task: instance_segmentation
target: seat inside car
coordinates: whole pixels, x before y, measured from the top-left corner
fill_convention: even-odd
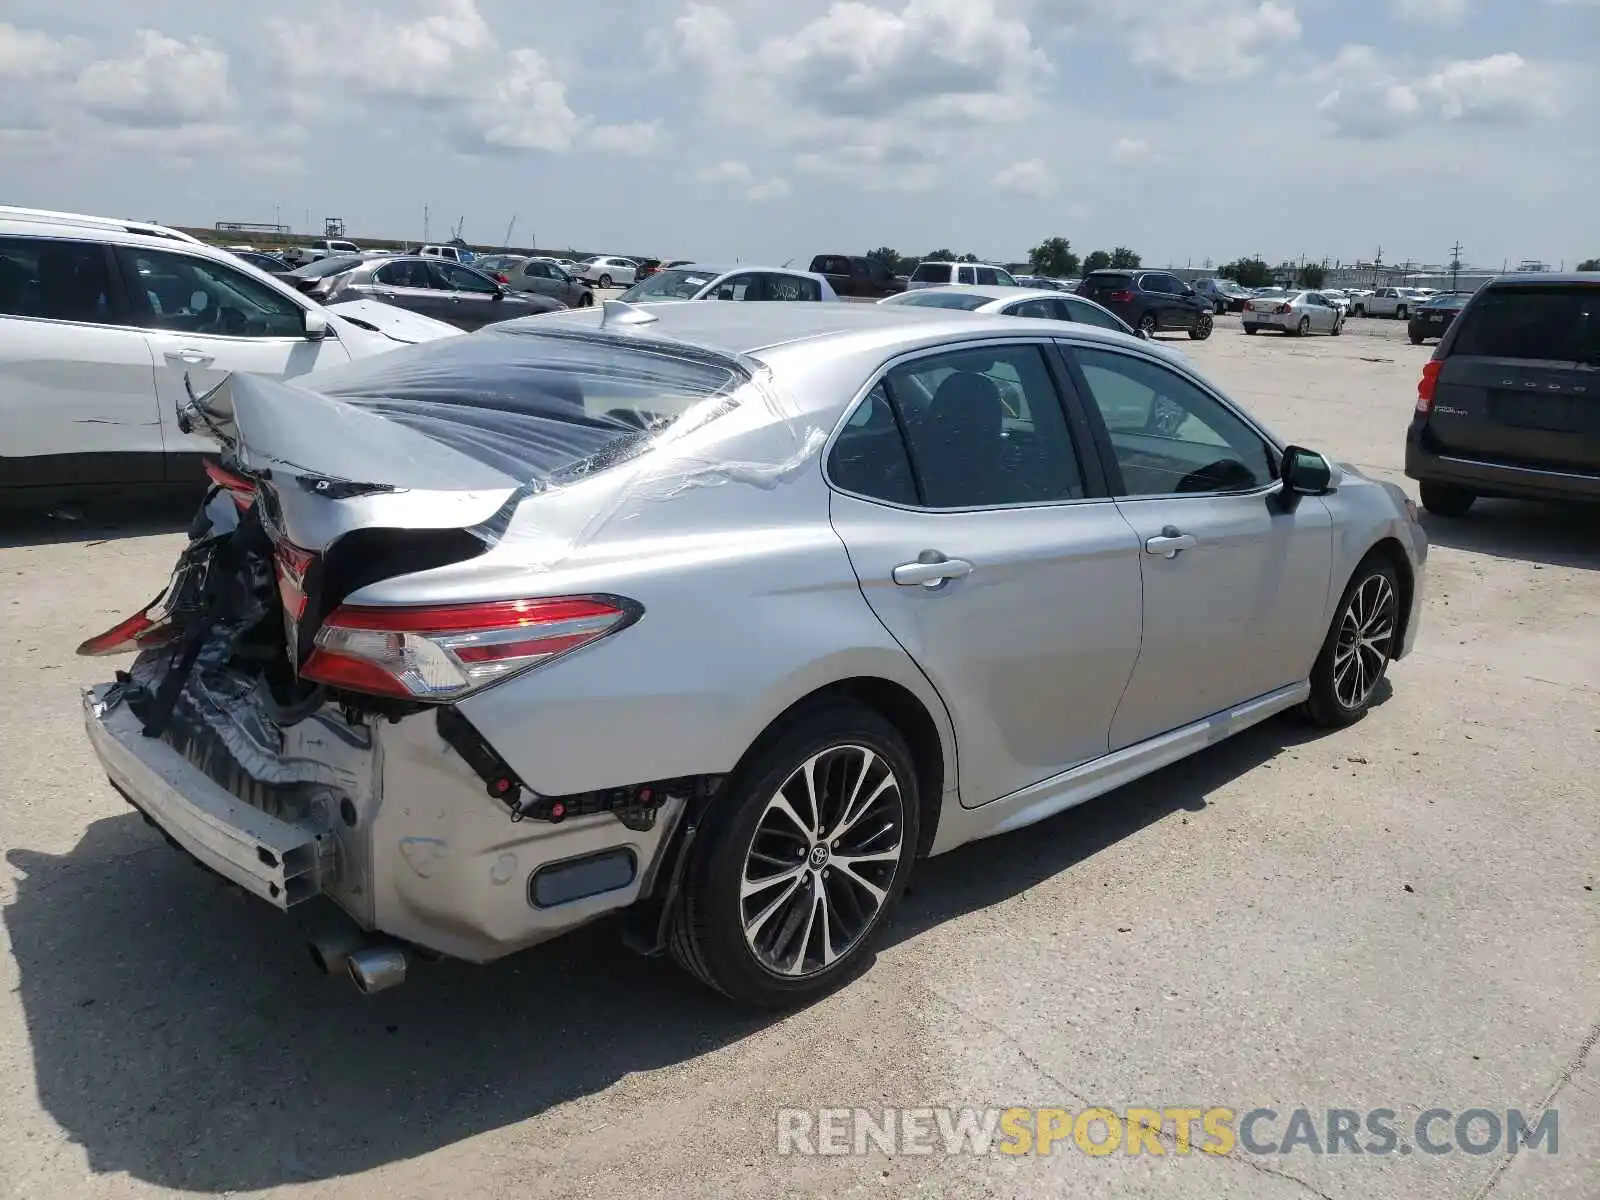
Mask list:
[[[997,502],[1014,489],[1008,486],[1008,466],[1004,432],[1005,406],[994,382],[980,373],[957,370],[941,382],[921,419],[916,451],[925,463],[924,480],[928,503],[934,507],[950,507]]]

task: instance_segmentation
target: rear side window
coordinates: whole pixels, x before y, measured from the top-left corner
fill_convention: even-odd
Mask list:
[[[1490,287],[1458,320],[1450,354],[1532,360],[1600,362],[1600,287],[1568,285]]]
[[[911,276],[911,280],[917,282],[949,282],[950,276],[950,269],[948,264],[942,264],[920,263]]]
[[[884,385],[879,383],[841,429],[829,458],[828,473],[835,486],[858,495],[895,504],[914,506],[918,503],[916,488],[902,434],[887,397]]]
[[[926,292],[918,291],[905,293],[894,301],[894,306],[899,307],[907,306],[936,308],[967,311],[973,311],[990,302],[990,296],[978,294],[954,292]]]
[[[1127,332],[1126,328],[1117,318],[1093,305],[1069,299],[1064,299],[1057,302],[1064,305],[1066,319],[1119,332]]]
[[[1126,290],[1132,286],[1132,276],[1125,274],[1113,274],[1107,275],[1097,274],[1088,278],[1085,282],[1085,287],[1093,292]]]
[[[977,283],[981,285],[990,286],[996,286],[998,282],[997,274],[995,269],[987,267],[977,267],[976,271]]]
[[[96,243],[25,238],[0,238],[0,314],[92,323],[126,323],[115,314],[105,248]]]

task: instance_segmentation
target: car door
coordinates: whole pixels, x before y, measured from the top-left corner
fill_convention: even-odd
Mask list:
[[[555,274],[556,269],[550,264],[531,260],[522,264],[513,276],[515,290],[533,294],[544,295],[570,302],[565,295],[557,293],[560,286]]]
[[[1188,308],[1182,303],[1181,290],[1182,286],[1175,276],[1160,272],[1143,275],[1140,285],[1143,290],[1151,294],[1152,307],[1157,310],[1159,327],[1163,329],[1187,328],[1190,323]]]
[[[9,236],[0,238],[0,487],[151,482],[162,478],[164,447],[159,420],[151,349],[132,319],[108,247],[93,241]]]
[[[1323,623],[1333,555],[1331,516],[1322,501],[1308,496],[1290,513],[1277,506],[1276,449],[1228,403],[1174,368],[1137,352],[1075,344],[1066,350],[1104,455],[1119,509],[1137,534],[1142,570],[1143,641],[1137,665],[1111,726],[1110,749],[1126,747],[1307,678],[1326,631]]]
[[[956,729],[961,803],[970,807],[988,803],[1105,754],[1111,717],[1133,668],[1139,645],[1139,548],[1129,525],[1105,496],[1097,462],[1080,454],[1087,436],[1081,415],[1063,405],[1057,386],[1059,362],[1045,342],[1009,340],[919,353],[889,366],[841,428],[827,457],[833,527],[845,543],[867,603],[939,691]]]
[[[1060,319],[1085,324],[1126,334],[1131,333],[1131,329],[1114,315],[1087,301],[1074,297],[1063,297],[1054,300]]]
[[[491,280],[471,268],[443,260],[428,264],[435,286],[446,298],[445,315],[440,318],[464,330],[474,330],[489,322],[500,319],[500,291]]]
[[[168,456],[168,479],[197,478],[195,455],[216,450],[213,442],[201,432],[184,433],[177,427],[176,414],[189,398],[186,378],[196,392],[205,391],[233,372],[248,372],[281,379],[297,376],[322,366],[347,362],[351,357],[333,334],[319,339],[307,338],[304,320],[306,306],[289,291],[223,263],[177,251],[117,247],[116,255],[121,275],[154,362],[158,413],[163,444]]]
[[[435,287],[429,261],[411,257],[383,263],[373,271],[367,290],[372,299],[439,320],[445,319],[449,297],[440,289]]]

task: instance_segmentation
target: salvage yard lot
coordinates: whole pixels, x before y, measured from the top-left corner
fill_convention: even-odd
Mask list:
[[[666,965],[634,958],[602,927],[486,968],[419,964],[405,988],[368,998],[315,974],[294,924],[221,888],[144,826],[103,780],[82,734],[77,691],[108,671],[71,648],[155,595],[179,549],[186,515],[10,519],[0,530],[0,680],[13,704],[0,729],[4,1001],[0,1001],[0,1193],[28,1197],[266,1194],[302,1197],[815,1195],[1304,1197],[1593,1197],[1600,1172],[1600,929],[1597,777],[1600,773],[1600,514],[1484,501],[1462,522],[1426,519],[1433,542],[1421,639],[1372,713],[1353,728],[1324,736],[1284,718],[1042,825],[922,864],[871,973],[805,1012],[763,1019],[733,1010]],[[1065,1144],[1047,1158],[778,1157],[775,1134],[779,1107],[939,1105],[1396,1109],[1402,1129],[1423,1109],[1559,1110],[1560,1152],[1501,1155],[1086,1157]],[[1281,434],[1398,483],[1416,379],[1432,347],[1411,347],[1401,323],[1352,320],[1342,338],[1245,337],[1229,316],[1207,343],[1165,338]]]

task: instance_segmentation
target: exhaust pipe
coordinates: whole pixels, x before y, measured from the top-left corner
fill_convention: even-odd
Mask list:
[[[331,976],[347,973],[349,956],[369,944],[368,939],[358,930],[351,928],[323,931],[308,942],[308,950],[315,965],[322,973]]]
[[[384,944],[368,945],[347,955],[347,971],[352,981],[363,994],[370,994],[398,986],[406,980],[407,962],[405,953],[399,946]]]

